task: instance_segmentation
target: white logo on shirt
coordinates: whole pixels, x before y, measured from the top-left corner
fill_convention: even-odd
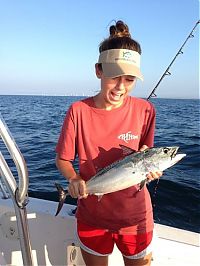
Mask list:
[[[127,141],[138,139],[139,138],[138,135],[135,135],[131,133],[131,131],[128,132],[120,135],[119,134],[118,139],[124,140],[127,144],[129,142]]]

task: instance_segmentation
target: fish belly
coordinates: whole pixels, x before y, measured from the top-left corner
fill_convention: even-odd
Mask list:
[[[94,178],[93,178],[86,183],[87,191],[90,194],[94,194],[101,195],[109,193],[118,191],[138,184],[143,180],[145,179],[145,173],[139,172],[135,172],[132,167],[122,167],[120,168],[114,168],[107,172]]]

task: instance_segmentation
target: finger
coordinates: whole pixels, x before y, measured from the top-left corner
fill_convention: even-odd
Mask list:
[[[88,194],[85,194],[81,196],[78,196],[78,199],[84,199],[88,197]]]
[[[159,176],[161,177],[163,175],[163,171],[158,171]]]
[[[154,179],[157,179],[161,177],[163,173],[161,171],[157,171],[153,173],[152,172]]]
[[[69,186],[69,194],[70,192],[71,197],[76,198],[79,196],[79,181],[74,180],[74,181],[71,182]]]
[[[153,173],[148,173],[146,176],[148,180],[149,181],[153,181],[154,179],[154,178],[152,174]]]
[[[155,172],[151,172],[148,174],[147,175],[148,180],[152,181],[156,179],[159,179],[162,175],[163,173],[161,171],[157,171]]]
[[[143,151],[149,148],[147,145],[143,145],[140,149],[139,151]]]
[[[86,185],[84,180],[82,180],[79,184],[79,198],[85,198],[89,195],[86,193]]]
[[[85,194],[86,186],[85,185],[85,181],[81,180],[83,181],[79,182],[79,193],[81,196]]]
[[[68,191],[71,197],[73,198],[77,198],[77,194],[76,196],[74,185],[70,184],[68,188]]]
[[[76,198],[80,196],[80,182],[76,182],[74,185],[74,191]]]

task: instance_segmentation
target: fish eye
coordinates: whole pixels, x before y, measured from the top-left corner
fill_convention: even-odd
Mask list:
[[[166,155],[168,153],[170,149],[166,147],[164,149],[163,147],[163,151]]]

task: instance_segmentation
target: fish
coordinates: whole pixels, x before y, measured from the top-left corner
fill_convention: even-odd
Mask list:
[[[119,145],[123,151],[124,156],[122,159],[115,162],[97,172],[97,173],[86,182],[86,193],[90,195],[96,195],[101,201],[102,196],[106,194],[111,193],[125,189],[135,185],[141,184],[140,191],[147,181],[147,174],[151,172],[159,171],[163,171],[169,168],[174,165],[187,155],[185,154],[177,154],[179,148],[178,146],[162,147],[157,147],[149,148],[143,151],[136,152],[130,148],[123,145]],[[70,194],[62,188],[62,186],[57,183],[54,183],[57,189],[59,194],[59,202],[57,210],[55,215],[56,217],[61,210],[67,195]]]

